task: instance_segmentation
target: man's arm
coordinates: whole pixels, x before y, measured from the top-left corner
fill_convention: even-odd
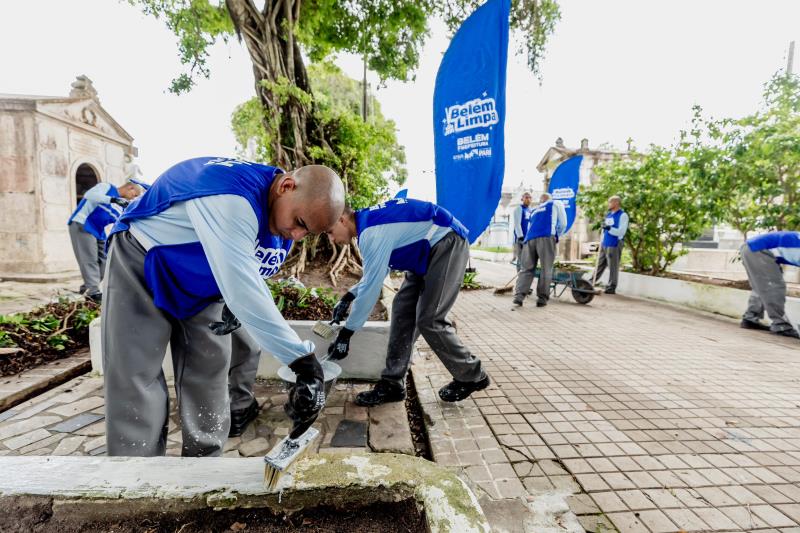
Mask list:
[[[567,224],[567,220],[566,211],[563,203],[558,200],[554,200],[555,204],[556,215],[555,226],[555,235],[560,236],[564,234],[566,230]]]
[[[250,335],[266,350],[282,362],[288,364],[305,355],[314,352],[314,345],[309,341],[302,341],[290,327],[278,310],[265,284],[259,275],[257,261],[254,255],[254,245],[258,231],[258,221],[248,202],[242,197],[231,195],[217,195],[186,201],[186,210],[201,243],[222,296],[233,314],[240,320]]]
[[[382,235],[380,229],[386,226],[377,226],[363,231],[360,241],[364,272],[362,278],[357,285],[357,294],[352,306],[352,310],[345,326],[348,330],[357,331],[362,328],[380,295],[382,284],[389,272],[389,259],[393,249],[391,240]]]
[[[98,184],[89,189],[84,195],[84,199],[96,203],[109,203],[112,197],[107,194],[111,188],[110,183],[98,183]]]
[[[619,226],[616,228],[611,228],[609,231],[610,234],[622,240],[627,231],[629,222],[629,217],[627,213],[623,213],[620,217]]]
[[[513,235],[515,239],[521,237],[525,237],[522,233],[522,228],[521,224],[522,218],[522,206],[517,206],[513,212],[512,216],[513,218]]]

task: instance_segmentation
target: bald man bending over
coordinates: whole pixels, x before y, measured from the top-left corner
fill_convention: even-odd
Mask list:
[[[204,157],[184,161],[167,170],[140,199],[130,205],[112,230],[102,320],[108,455],[117,456],[150,456],[165,455],[169,407],[167,385],[161,367],[167,343],[171,346],[177,398],[181,420],[184,456],[220,456],[229,430],[228,375],[231,353],[231,335],[217,336],[207,326],[221,317],[222,298],[248,334],[260,345],[296,371],[298,383],[290,390],[286,410],[296,426],[311,425],[324,404],[322,370],[315,356],[313,343],[301,340],[280,315],[262,279],[278,270],[293,240],[301,239],[308,233],[323,233],[333,226],[344,210],[344,187],[334,171],[324,166],[305,166],[288,173],[277,168],[233,159]]]

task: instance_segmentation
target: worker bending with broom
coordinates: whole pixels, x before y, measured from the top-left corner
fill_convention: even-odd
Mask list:
[[[747,309],[742,318],[741,327],[746,329],[767,330],[776,335],[800,339],[800,334],[791,323],[785,312],[786,288],[781,264],[800,266],[800,232],[790,231],[777,231],[750,238],[740,248],[741,257],[752,289]],[[769,327],[761,322],[765,312],[771,321]]]
[[[409,199],[396,199],[354,212],[346,209],[338,223],[327,233],[335,243],[344,244],[357,237],[363,261],[363,278],[341,298],[334,309],[333,323],[338,323],[349,317],[328,350],[331,359],[338,360],[348,356],[350,339],[355,332],[362,328],[379,296],[383,282],[391,269],[406,271],[405,280],[393,300],[386,363],[381,379],[372,390],[360,393],[355,401],[360,406],[375,406],[383,403],[403,400],[406,396],[405,377],[409,369],[416,328],[455,379],[440,390],[439,395],[443,401],[455,402],[489,386],[491,380],[482,368],[481,361],[464,346],[447,317],[459,293],[469,256],[466,228],[445,209],[432,203]]]
[[[234,159],[203,157],[180,162],[161,175],[144,195],[124,212],[112,231],[108,258],[106,300],[102,310],[103,345],[108,455],[149,456],[165,454],[169,409],[167,387],[161,365],[168,342],[171,347],[182,430],[184,456],[220,456],[229,430],[228,377],[231,349],[230,336],[215,336],[208,325],[221,317],[222,298],[255,341],[295,371],[297,382],[291,387],[285,409],[294,424],[290,437],[297,438],[312,424],[324,404],[323,373],[311,342],[301,340],[281,316],[262,279],[266,271],[280,268],[277,257],[285,239],[301,239],[308,233],[325,232],[335,224],[344,209],[344,186],[335,172],[325,166],[308,166],[286,173],[277,168]]]
[[[549,193],[543,193],[540,197],[540,204],[533,209],[521,252],[519,258],[519,274],[516,284],[513,302],[514,306],[521,307],[525,298],[530,290],[535,275],[535,271],[538,263],[540,270],[537,286],[537,307],[546,306],[548,302],[558,239],[565,231],[567,224],[566,212],[562,201],[554,201]]]

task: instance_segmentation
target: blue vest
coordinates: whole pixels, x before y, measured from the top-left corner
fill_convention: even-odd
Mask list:
[[[437,226],[450,228],[461,237],[466,239],[469,231],[448,211],[444,208],[432,203],[413,199],[393,199],[380,204],[359,210],[355,214],[356,227],[359,239],[363,231],[370,227],[387,224],[409,222],[431,221]],[[393,250],[389,262],[389,267],[394,270],[409,271],[419,275],[424,275],[427,271],[431,247],[429,239],[423,239]]]
[[[606,248],[617,247],[619,244],[620,239],[612,234],[607,230],[604,230],[602,242],[602,246]],[[625,212],[621,209],[620,209],[614,213],[608,212],[605,219],[606,223],[611,223],[612,227],[619,228],[621,216]]]
[[[776,231],[754,237],[747,240],[747,244],[751,251],[755,252],[777,248],[800,248],[800,232],[788,231]],[[776,257],[777,262],[783,264],[795,264],[786,260],[782,257]]]
[[[536,238],[553,236],[553,230],[554,202],[550,200],[533,209],[531,217],[530,225],[524,239],[525,242]]]
[[[268,197],[270,187],[276,175],[284,172],[279,168],[232,159],[204,157],[187,160],[172,167],[160,176],[144,194],[129,206],[112,229],[111,235],[127,230],[131,221],[156,215],[176,203],[206,196],[229,194],[245,197],[259,220],[258,239],[254,244],[261,276],[267,278],[278,272],[293,242],[270,233],[268,218]],[[200,242],[173,245],[154,246],[147,252],[144,263],[145,281],[153,296],[154,304],[179,319],[189,318],[222,297]]]
[[[522,234],[523,238],[527,233],[531,219],[533,210],[530,206],[521,205],[521,222],[520,222]]]
[[[116,222],[120,212],[110,203],[98,204],[88,215],[84,222],[84,230],[92,235],[97,239],[104,242],[107,238],[105,231],[105,227]],[[84,206],[87,200],[83,198],[71,215],[68,221],[68,225],[72,223],[73,219]],[[107,195],[113,197],[119,198],[119,192],[115,186],[111,185]]]

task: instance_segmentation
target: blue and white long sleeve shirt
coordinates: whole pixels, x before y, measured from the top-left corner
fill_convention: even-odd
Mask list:
[[[302,341],[283,318],[259,273],[260,264],[254,253],[254,244],[257,240],[259,225],[256,215],[246,199],[238,195],[225,194],[201,197],[177,203],[156,215],[130,221],[130,233],[148,250],[156,246],[174,245],[200,242],[222,296],[230,310],[241,322],[251,336],[265,349],[286,365],[315,349],[313,342]]]
[[[98,183],[88,190],[83,197],[85,201],[83,204],[71,218],[70,222],[84,224],[87,218],[99,205],[110,203],[112,197],[109,193],[113,187],[110,183]]]
[[[431,247],[435,246],[443,237],[453,230],[448,227],[438,226],[431,220],[413,222],[399,222],[372,226],[361,232],[358,242],[363,260],[364,273],[360,281],[349,290],[356,298],[352,305],[351,312],[345,326],[352,331],[357,331],[362,328],[379,297],[383,283],[390,270],[390,258],[394,250],[429,237]]]

